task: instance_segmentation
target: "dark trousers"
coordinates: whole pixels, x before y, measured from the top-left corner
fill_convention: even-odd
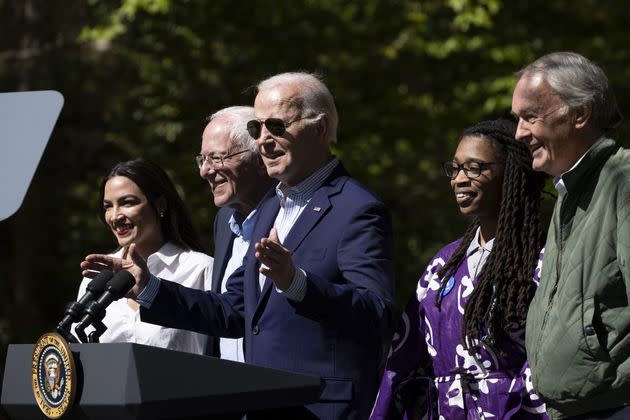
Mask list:
[[[630,405],[625,405],[627,406],[618,407],[611,409],[587,413],[579,416],[571,417],[571,420],[601,420],[605,419],[610,420],[626,420],[630,419]]]

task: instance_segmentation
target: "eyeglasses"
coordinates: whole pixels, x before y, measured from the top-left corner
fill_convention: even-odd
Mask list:
[[[455,179],[460,171],[461,169],[468,178],[476,178],[480,176],[482,171],[486,168],[493,165],[499,165],[503,163],[499,162],[488,162],[470,161],[459,164],[453,161],[448,161],[442,162],[442,166],[445,175],[451,179]]]
[[[301,117],[285,123],[283,119],[277,118],[270,118],[263,120],[250,120],[247,124],[247,130],[252,138],[256,140],[260,137],[263,123],[267,129],[271,134],[275,136],[279,136],[283,135],[288,127],[295,122],[306,119],[314,118],[312,117]]]
[[[205,161],[210,165],[214,169],[221,169],[224,167],[225,161],[229,161],[233,157],[248,151],[250,149],[246,149],[221,156],[213,156],[200,154],[194,157],[199,168],[201,169]]]

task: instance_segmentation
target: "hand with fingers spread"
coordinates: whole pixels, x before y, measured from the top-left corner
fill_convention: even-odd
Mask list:
[[[133,299],[141,292],[149,281],[150,275],[146,262],[138,253],[135,244],[130,244],[125,258],[119,258],[103,254],[91,254],[85,257],[85,260],[80,265],[83,270],[82,275],[88,278],[94,278],[102,269],[109,269],[115,274],[119,271],[124,269],[130,272],[134,277],[136,281],[136,285],[129,291],[126,297]]]
[[[262,238],[259,242],[255,244],[256,256],[257,260],[261,262],[260,272],[272,280],[277,288],[281,290],[286,290],[291,285],[295,272],[295,267],[289,250],[282,246],[278,237],[276,228],[272,228],[267,238]]]

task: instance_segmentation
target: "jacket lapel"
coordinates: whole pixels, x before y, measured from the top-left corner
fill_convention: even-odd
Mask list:
[[[259,271],[260,263],[256,260],[254,247],[256,243],[260,241],[263,237],[267,237],[274,224],[277,215],[280,208],[278,197],[274,196],[263,202],[260,208],[258,218],[253,231],[252,238],[248,252],[249,258],[251,258],[254,263],[254,270],[250,274],[248,280],[253,286],[252,288],[256,291],[256,303],[260,300],[261,292],[260,294]],[[265,283],[270,282],[268,278]]]
[[[289,232],[283,244],[292,254],[295,251],[309,233],[330,209],[331,205],[329,198],[329,188],[324,187],[316,191],[313,197],[304,209],[295,223]]]
[[[215,248],[215,262],[217,262],[214,267],[212,277],[212,292],[221,293],[221,283],[224,276],[226,267],[229,259],[228,256],[235,238],[234,234],[229,228],[222,230],[222,235],[230,237],[217,241]]]
[[[339,193],[348,178],[348,174],[340,163],[328,178],[324,182],[320,188],[315,191],[313,197],[304,209],[286,237],[283,245],[293,253],[311,231],[330,209],[331,206],[330,197]]]
[[[298,218],[285,239],[283,245],[293,254],[309,233],[329,211],[331,207],[330,197],[340,192],[348,177],[347,173],[340,163],[328,178],[324,182],[320,188],[316,190],[313,197]],[[259,307],[256,312],[260,312],[261,303],[266,301],[265,297],[270,293],[273,283],[268,277],[265,281],[259,301]],[[265,237],[272,227],[279,210],[279,201],[276,199],[277,205],[276,210],[265,234]]]
[[[231,248],[235,237],[229,226],[229,221],[235,210],[225,211],[227,209],[220,209],[216,217],[213,235],[215,244],[211,288],[212,292],[220,293],[221,285],[231,252]]]
[[[307,235],[330,208],[330,202],[326,193],[322,189],[318,190],[313,198],[303,211],[285,239],[283,246],[285,246],[292,254]],[[266,297],[273,285],[273,281],[267,277],[262,290],[261,297]],[[266,299],[259,299],[259,306],[264,300]]]

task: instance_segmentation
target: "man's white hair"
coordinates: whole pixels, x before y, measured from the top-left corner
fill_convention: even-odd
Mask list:
[[[222,109],[212,114],[208,119],[209,122],[219,117],[225,120],[227,124],[229,132],[229,135],[234,145],[240,150],[244,150],[246,149],[254,153],[257,153],[255,141],[249,134],[247,130],[247,123],[251,120],[255,119],[253,107],[245,106],[234,106]]]
[[[328,122],[328,142],[335,143],[337,139],[338,115],[332,94],[318,75],[304,72],[288,72],[275,75],[260,82],[257,86],[258,92],[276,87],[280,85],[295,85],[299,86],[298,94],[295,97],[288,99],[301,111],[302,117],[316,116],[320,114],[325,114]]]

